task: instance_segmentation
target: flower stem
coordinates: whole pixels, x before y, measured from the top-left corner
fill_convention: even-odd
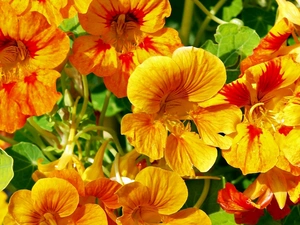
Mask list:
[[[200,208],[203,203],[205,200],[208,194],[210,187],[210,179],[204,179],[204,186],[201,194],[198,200],[193,207],[196,208]]]
[[[1,140],[10,144],[11,145],[12,145],[19,143],[11,138],[4,136],[0,135],[0,140]]]
[[[78,132],[75,136],[75,140],[79,138],[82,134],[87,132],[89,131],[93,131],[97,130],[104,131],[108,132],[112,137],[115,144],[120,155],[124,155],[124,153],[121,146],[118,138],[116,133],[113,129],[106,127],[102,126],[98,126],[92,125],[93,126],[89,126]]]
[[[80,113],[77,117],[76,122],[76,127],[78,126],[82,119],[86,111],[89,100],[89,91],[87,77],[84,75],[80,75],[82,76],[83,90],[83,103]]]
[[[194,40],[194,45],[192,45],[198,47],[200,44],[201,38],[203,35],[206,28],[211,20],[211,17],[207,15],[196,35],[195,42]],[[211,15],[215,15],[218,11],[223,5],[226,1],[227,0],[220,0],[214,7],[211,11],[210,10]]]
[[[215,16],[209,11],[206,8],[199,0],[193,0],[194,3],[209,17],[214,21],[219,24],[224,24],[228,22],[222,20]]]
[[[189,43],[189,38],[192,22],[193,13],[194,9],[194,4],[192,0],[185,0],[183,14],[180,31],[180,35],[182,42],[184,45],[188,45]]]
[[[33,117],[30,117],[28,120],[29,124],[46,140],[49,144],[58,148],[62,147],[61,146],[59,141],[57,137],[53,134],[41,128],[35,121]]]
[[[99,126],[103,126],[105,117],[109,102],[111,96],[111,92],[108,90],[107,89],[105,99],[103,105],[100,116],[99,121]],[[103,130],[100,130],[100,137],[103,138]]]

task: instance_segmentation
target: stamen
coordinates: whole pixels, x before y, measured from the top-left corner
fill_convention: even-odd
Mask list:
[[[117,22],[116,31],[118,35],[122,35],[124,32],[126,28],[126,23],[125,18],[126,18],[125,14],[122,14],[118,16]]]
[[[254,110],[260,106],[264,105],[264,103],[260,102],[255,104],[250,108],[249,113],[249,121],[251,124],[255,121],[252,120],[252,115]]]

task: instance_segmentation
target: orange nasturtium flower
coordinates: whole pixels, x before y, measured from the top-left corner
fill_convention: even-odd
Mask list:
[[[56,26],[60,25],[63,20],[67,18],[71,18],[75,16],[78,12],[81,13],[86,13],[89,6],[92,0],[83,0],[85,1],[79,0],[4,0],[12,6],[17,15],[23,15],[28,12],[38,12],[44,15],[49,23]]]
[[[87,204],[80,206],[79,203],[79,195],[75,187],[67,181],[63,179],[54,177],[55,178],[44,178],[37,181],[31,191],[27,190],[20,190],[14,193],[11,198],[9,204],[8,214],[5,221],[13,221],[17,224],[78,224],[97,225],[95,224],[107,225],[106,215],[102,208],[96,204]]]
[[[172,57],[160,56],[151,57],[138,66],[129,79],[128,90],[128,97],[133,105],[133,113],[124,116],[121,123],[121,133],[126,136],[137,152],[148,156],[155,161],[165,156],[166,162],[170,168],[183,176],[191,176],[195,175],[193,165],[202,172],[208,171],[214,163],[217,156],[217,151],[215,147],[228,149],[231,145],[231,138],[220,134],[230,134],[235,132],[235,125],[241,121],[241,113],[239,108],[227,104],[202,107],[199,104],[203,104],[217,93],[224,85],[226,78],[225,68],[222,62],[215,56],[205,50],[189,47],[183,47],[176,50]],[[185,124],[180,120],[187,121],[194,121],[197,127],[199,134],[191,131],[191,127],[189,122]]]
[[[56,101],[60,98],[60,94],[56,90],[56,80],[60,75],[57,71],[53,70],[65,59],[69,50],[69,39],[62,31],[48,24],[44,16],[35,12],[18,17],[9,5],[1,3],[0,14],[0,112],[0,130],[12,133],[23,126],[27,117],[34,115],[41,115],[51,111]]]
[[[284,119],[283,112],[285,103],[292,93],[294,83],[299,78],[299,74],[294,72],[300,70],[300,64],[295,62],[292,55],[286,56],[278,57],[265,63],[258,64],[247,69],[242,77],[231,83],[224,86],[220,93],[225,99],[228,102],[244,108],[245,112],[243,122],[237,125],[237,135],[233,138],[233,143],[229,151],[225,150],[222,153],[227,162],[232,166],[241,169],[243,174],[265,172],[271,169],[276,165],[281,154],[280,147],[274,136],[284,133],[283,128],[288,125]],[[294,145],[295,143],[290,143],[296,151],[299,147]]]
[[[211,222],[208,216],[201,210],[195,208],[191,208],[179,211],[187,199],[188,193],[187,188],[182,178],[178,174],[155,167],[147,167],[139,172],[135,179],[135,182],[127,184],[120,188],[116,193],[119,197],[119,202],[121,203],[123,212],[122,216],[117,219],[118,222],[123,225],[132,224],[140,225],[145,224],[166,224],[170,225],[174,224],[193,224],[196,222],[205,225],[210,225]]]
[[[165,21],[165,17],[169,16],[171,12],[170,4],[168,0],[154,0],[144,1],[132,0],[134,1],[124,0],[117,1],[111,0],[94,0],[91,4],[86,14],[79,14],[79,21],[83,28],[91,35],[78,37],[74,42],[73,49],[73,55],[70,56],[70,61],[78,70],[82,74],[86,75],[92,73],[103,78],[106,87],[114,93],[118,97],[125,97],[127,94],[127,85],[130,74],[134,71],[135,67],[141,63],[147,58],[154,55],[165,55],[170,56],[175,49],[182,45],[176,30],[169,28],[163,28]]]

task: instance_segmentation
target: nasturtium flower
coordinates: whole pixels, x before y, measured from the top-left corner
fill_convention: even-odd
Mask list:
[[[1,114],[0,119],[0,130],[12,133],[24,125],[27,117],[35,115],[41,115],[50,112],[56,102],[60,97],[56,90],[56,79],[61,75],[54,69],[61,64],[66,57],[69,50],[69,40],[65,33],[55,27],[49,25],[44,16],[36,12],[17,17],[12,8],[6,4],[2,4],[0,10],[0,94],[1,98],[0,103]]]
[[[1,191],[0,194],[0,224],[2,224],[5,216],[7,214],[8,210],[8,203],[6,201],[8,197],[6,193],[3,191]]]
[[[235,106],[224,103],[220,106],[216,105],[208,107],[201,107],[205,102],[215,96],[225,83],[226,77],[225,69],[223,63],[216,57],[210,53],[200,49],[189,47],[183,47],[176,50],[172,57],[158,56],[147,59],[139,66],[135,70],[129,79],[128,90],[128,97],[133,106],[133,113],[124,116],[121,123],[121,133],[126,135],[130,143],[134,146],[136,151],[149,157],[155,161],[164,157],[169,167],[178,173],[183,176],[194,176],[193,165],[202,172],[208,171],[215,161],[217,155],[217,151],[215,147],[219,147],[229,149],[232,139],[223,137],[220,133],[229,134],[235,132],[235,125],[241,121],[241,111]],[[192,130],[189,122],[185,124],[181,121],[194,121],[201,136]],[[211,120],[212,116],[218,116],[213,120]]]
[[[107,88],[113,92],[118,97],[125,97],[127,88],[128,78],[135,68],[147,58],[154,55],[165,55],[170,56],[177,47],[181,46],[181,42],[178,35],[178,32],[170,28],[163,28],[165,21],[164,19],[170,15],[171,11],[169,0],[157,1],[159,0],[143,1],[130,1],[126,0],[118,1],[108,0],[102,1],[98,0],[94,0],[91,4],[86,14],[79,14],[79,20],[83,28],[91,35],[87,36],[82,36],[74,40],[73,51],[73,55],[70,56],[71,63],[77,68],[80,73],[85,75],[91,73],[104,78],[104,82]]]
[[[266,172],[275,166],[281,153],[278,144],[274,137],[278,134],[282,132],[282,128],[285,124],[283,117],[284,102],[292,93],[291,91],[295,81],[299,78],[299,74],[293,72],[300,70],[300,64],[296,63],[291,54],[286,56],[278,57],[269,61],[251,67],[246,70],[242,77],[235,81],[224,86],[220,93],[224,98],[225,101],[244,108],[245,113],[243,122],[237,125],[237,135],[233,138],[233,143],[229,151],[221,151],[224,157],[230,165],[241,169],[244,174],[262,172]]]
[[[10,199],[8,211],[8,219],[13,220],[18,224],[101,224],[106,225],[107,223],[105,214],[99,205],[91,204],[87,204],[82,206],[78,206],[79,200],[79,195],[75,187],[64,179],[56,178],[45,178],[37,181],[31,191],[27,190],[20,190],[15,192]]]
[[[187,188],[182,178],[177,174],[173,172],[154,167],[147,167],[139,172],[135,179],[135,182],[127,184],[121,187],[116,193],[119,197],[119,201],[122,206],[123,215],[116,220],[123,224],[175,224],[194,224],[190,221],[196,221],[206,225],[211,224],[210,220],[205,213],[198,209],[188,209],[179,211],[187,199],[188,193]]]

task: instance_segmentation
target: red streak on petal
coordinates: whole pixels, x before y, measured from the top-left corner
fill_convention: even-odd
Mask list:
[[[33,75],[25,77],[24,80],[25,83],[31,84],[36,83],[34,82],[38,79],[37,78],[36,79],[37,75],[34,71],[34,73],[31,74]]]
[[[22,41],[26,47],[29,53],[29,55],[32,59],[33,58],[37,55],[36,52],[41,49],[37,47],[37,43],[33,41],[24,41],[26,40]]]
[[[131,66],[133,63],[133,55],[135,55],[131,52],[127,52],[129,53],[121,54],[119,57],[119,58],[121,61],[123,65],[124,63],[126,70],[130,70]]]
[[[273,61],[269,61],[271,62],[267,63],[266,69],[260,77],[257,85],[258,95],[258,100],[262,99],[265,95],[275,89],[280,86],[280,84],[285,80],[281,77],[284,75],[280,73],[280,71],[281,67]]]
[[[142,41],[139,45],[139,47],[144,49],[149,52],[150,49],[155,50],[153,51],[157,52],[157,50],[153,45],[154,41],[153,43],[152,38],[147,36],[147,37],[144,38],[143,43]]]
[[[99,53],[103,51],[105,52],[105,51],[110,49],[112,47],[110,45],[103,42],[104,41],[100,39],[95,42],[97,42],[98,52]]]
[[[10,93],[11,89],[13,88],[16,83],[17,82],[11,82],[13,83],[2,84],[2,88],[1,87],[0,89],[2,89],[3,88],[7,93]]]
[[[285,135],[286,137],[293,128],[292,126],[288,126],[282,125],[278,130],[279,133]]]
[[[249,125],[247,126],[248,130],[249,136],[251,143],[254,139],[254,138],[258,137],[259,139],[260,134],[262,134],[263,133],[261,128],[256,127],[252,125]]]
[[[241,107],[252,104],[251,103],[250,100],[251,100],[250,93],[246,85],[237,81],[232,83],[231,83],[224,86],[223,88],[219,93],[225,96],[228,102],[231,104],[238,105],[236,106]]]
[[[144,18],[145,14],[143,10],[141,9],[133,8],[135,9],[130,10],[128,14],[128,16],[134,19],[135,19],[136,23],[137,21],[140,26],[142,26],[145,21],[144,22]]]

